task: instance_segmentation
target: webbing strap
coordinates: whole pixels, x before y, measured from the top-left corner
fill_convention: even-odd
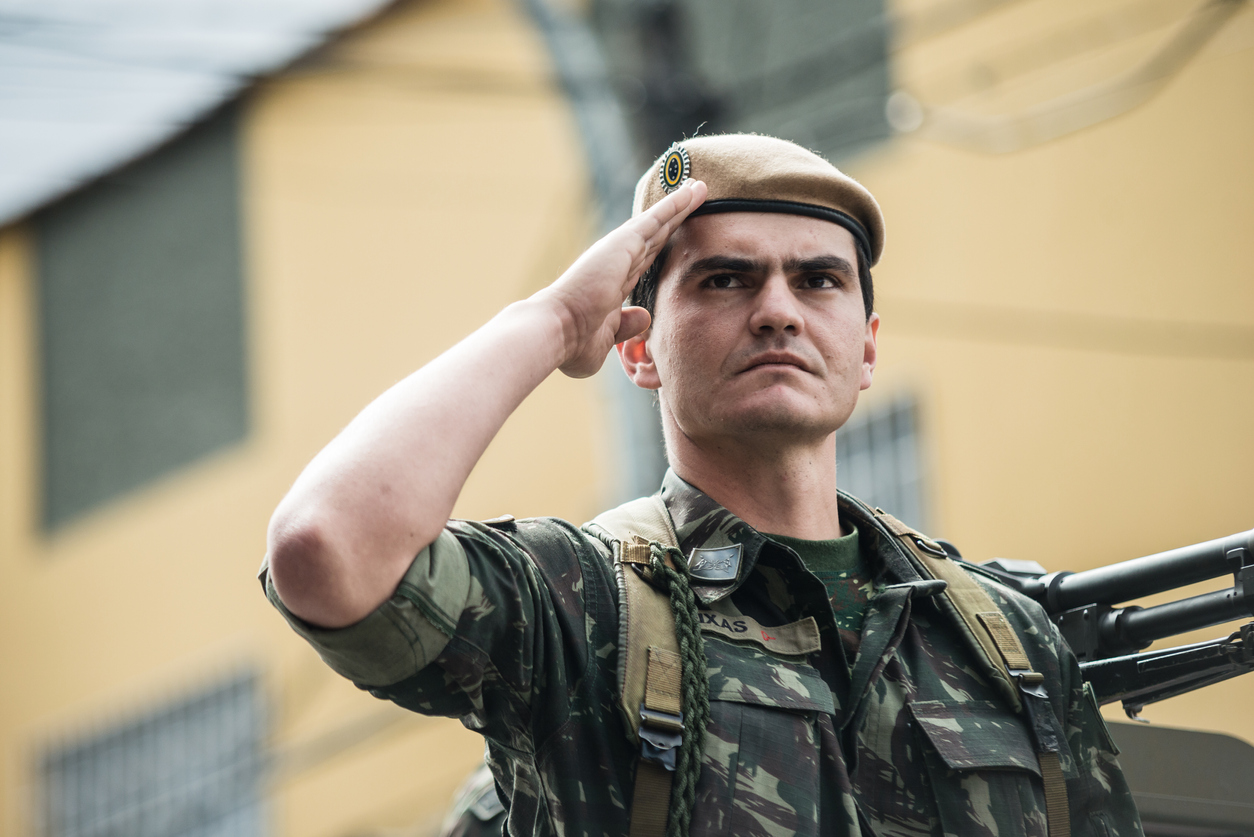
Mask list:
[[[649,711],[649,730],[675,734],[672,743],[676,742],[683,729],[681,712],[682,704],[681,674],[682,668],[680,654],[653,645],[648,650],[647,672],[645,678],[643,707]],[[675,772],[654,761],[642,757],[638,762],[636,780],[633,792],[629,833],[630,837],[663,837],[666,831]]]
[[[617,573],[620,586],[620,698],[630,731],[639,739],[642,706],[661,715],[652,717],[652,723],[666,729],[666,715],[679,716],[682,704],[682,670],[674,614],[667,596],[656,591],[630,565],[650,566],[651,557],[650,541],[677,548],[677,539],[661,499],[658,495],[633,501],[599,516],[593,522],[619,540]],[[656,762],[643,758],[637,761],[636,779],[632,796],[629,837],[665,837],[675,774]]]
[[[668,817],[674,774],[661,766],[641,759],[638,763],[630,818],[629,837],[660,837],[665,834]]]
[[[634,564],[638,565],[649,566],[651,562],[651,551],[648,542],[628,542],[624,541],[621,545],[621,555],[620,559],[623,564]]]
[[[1019,688],[1007,670],[1007,656],[1026,662],[1027,657],[1012,629],[995,637],[976,614],[1000,612],[991,598],[962,568],[948,558],[942,547],[887,513],[876,509],[875,515],[915,557],[922,570],[933,577],[948,582],[943,597],[950,602],[960,618],[967,640],[998,688],[1017,714],[1023,711]],[[1023,664],[1022,669],[1031,667]]]
[[[678,547],[678,540],[661,497],[657,494],[634,500],[600,514],[591,522],[603,529],[620,541],[631,541],[637,536],[646,541],[653,541],[669,547]]]
[[[1062,769],[1059,754],[1055,752],[1038,752],[1038,761],[1043,779],[1046,804],[1047,824],[1049,837],[1071,837],[1069,804],[1065,779]]]
[[[992,638],[1008,670],[1013,671],[1027,671],[1031,669],[1031,664],[1018,638],[1002,612],[994,610],[975,613],[981,624]],[[977,587],[980,593],[984,593],[983,589]]]
[[[648,546],[626,542],[620,544],[620,566],[617,571],[620,588],[620,656],[619,667],[621,708],[633,737],[637,737],[640,724],[640,707],[645,698],[651,648],[661,648],[679,655],[674,615],[668,597],[655,590],[629,564],[647,562]]]
[[[625,704],[631,703],[632,730],[640,733],[642,707],[659,714],[652,716],[652,723],[675,733],[683,729],[680,723],[672,731],[666,729],[665,716],[679,716],[682,704],[681,676],[682,667],[677,645],[672,649],[645,645],[646,640],[675,643],[674,618],[667,599],[653,592],[633,570],[625,568],[628,617],[631,623],[628,629],[628,641],[622,653],[635,657],[647,655],[647,662],[642,666],[639,660],[629,661],[622,697]],[[674,773],[661,765],[642,757],[637,762],[637,776],[632,797],[630,821],[630,837],[663,837],[666,830]]]
[[[644,704],[648,709],[679,716],[682,709],[681,686],[682,668],[680,654],[654,646],[649,648],[649,654],[645,688]]]
[[[899,540],[918,561],[920,567],[934,578],[945,580],[948,584],[943,594],[952,604],[965,625],[974,650],[982,653],[996,684],[1009,699],[1016,712],[1026,714],[1037,742],[1037,754],[1044,787],[1049,837],[1071,837],[1069,803],[1057,742],[1051,730],[1043,729],[1043,712],[1051,712],[1046,695],[1040,688],[1043,676],[1034,671],[1024,648],[1009,622],[986,591],[964,570],[948,557],[943,548],[889,514],[876,509],[874,514]]]

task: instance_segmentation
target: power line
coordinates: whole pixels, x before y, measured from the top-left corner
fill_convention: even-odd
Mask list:
[[[1017,114],[988,116],[951,108],[927,106],[902,93],[889,107],[890,121],[897,115],[895,127],[904,131],[917,130],[922,137],[984,153],[1009,153],[1045,143],[1127,112],[1151,100],[1179,74],[1245,4],[1247,0],[1208,0],[1188,19],[1178,32],[1137,68],[1119,77],[1071,92],[1029,108]]]

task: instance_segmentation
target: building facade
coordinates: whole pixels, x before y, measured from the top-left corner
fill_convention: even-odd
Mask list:
[[[875,273],[882,324],[877,380],[839,440],[841,484],[959,546],[968,559],[1034,559],[1050,570],[1089,568],[1250,528],[1254,447],[1254,157],[1254,15],[1244,3],[962,3],[690,2],[428,0],[398,4],[254,86],[146,156],[0,228],[0,653],[0,835],[348,835],[433,833],[455,788],[481,758],[482,742],[455,721],[410,717],[341,682],[276,618],[253,581],[270,512],[308,459],[372,397],[517,299],[545,286],[607,225],[626,215],[622,186],[667,143],[702,129],[779,132],[825,152],[878,196],[889,222],[886,255]],[[509,422],[472,476],[455,513],[467,517],[557,515],[581,522],[654,479],[661,459],[649,401],[628,401],[613,363],[594,382],[549,379]],[[1148,708],[1154,723],[1254,739],[1247,680],[1238,679]],[[1178,640],[1214,638],[1228,625]]]

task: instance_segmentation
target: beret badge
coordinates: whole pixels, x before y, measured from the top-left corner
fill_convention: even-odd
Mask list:
[[[690,168],[690,160],[687,150],[678,143],[674,143],[663,156],[659,170],[659,178],[663,190],[668,193],[675,191],[689,176]]]

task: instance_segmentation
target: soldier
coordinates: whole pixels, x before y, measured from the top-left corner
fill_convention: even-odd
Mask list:
[[[380,396],[309,464],[274,514],[262,579],[269,599],[334,669],[374,695],[426,714],[454,716],[485,736],[510,835],[770,834],[879,835],[1140,835],[1140,825],[1111,741],[1072,655],[1036,604],[947,560],[934,542],[836,489],[835,434],[873,379],[878,326],[870,271],[885,241],[880,209],[868,191],[818,156],[780,139],[734,134],[689,140],[672,147],[639,181],[632,219],[593,245],[551,287],[509,307],[464,341]],[[555,368],[576,377],[593,374],[614,345],[631,381],[657,392],[669,461],[652,528],[638,520],[639,503],[580,528],[556,519],[473,522],[447,519],[465,479],[506,418]],[[653,621],[622,609],[638,578],[665,589],[679,635],[677,652],[665,652]],[[643,637],[649,647],[645,703],[628,698]]]

